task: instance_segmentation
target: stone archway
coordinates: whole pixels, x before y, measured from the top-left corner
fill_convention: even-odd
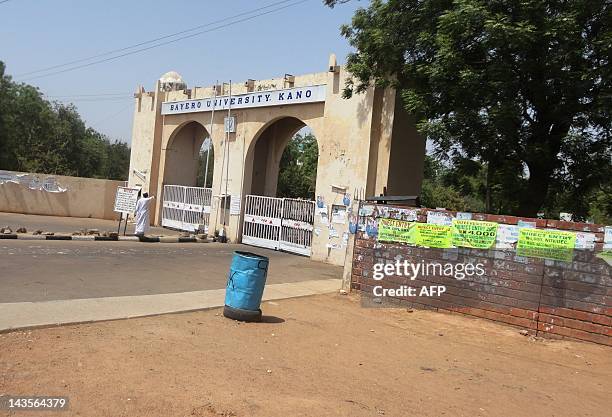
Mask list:
[[[355,200],[384,193],[400,196],[419,195],[426,141],[416,131],[413,118],[402,108],[400,98],[393,89],[374,86],[347,99],[343,97],[341,86],[352,77],[332,56],[322,72],[220,85],[186,88],[186,83],[169,85],[181,77],[163,77],[152,92],[139,87],[136,96],[129,184],[140,184],[161,194],[164,184],[195,185],[198,152],[208,129],[214,143],[214,171],[212,185],[211,226],[214,231],[223,230],[230,241],[239,241],[245,212],[245,196],[258,194],[254,200],[278,197],[278,175],[283,152],[293,135],[305,125],[312,129],[316,138],[318,151],[315,198],[322,203],[315,216],[312,258],[342,265],[345,258],[345,242],[349,228],[345,218],[336,214],[354,209]],[[225,129],[226,118],[232,129]],[[162,202],[157,200],[158,214]]]
[[[245,194],[249,194],[274,197],[277,193],[280,161],[285,149],[296,133],[305,127],[309,126],[303,121],[295,117],[288,116],[275,119],[261,128],[255,137],[250,146],[246,156],[245,167]]]
[[[165,157],[163,183],[166,185],[176,185],[195,186],[197,177],[200,160],[199,158],[200,150],[205,139],[208,135],[206,128],[201,124],[195,121],[191,121],[183,124],[175,129],[168,142],[165,152]]]

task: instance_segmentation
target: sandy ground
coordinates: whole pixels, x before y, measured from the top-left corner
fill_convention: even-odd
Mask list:
[[[607,416],[612,408],[612,349],[580,342],[534,340],[520,334],[516,329],[477,319],[431,312],[363,308],[353,296],[327,295],[265,303],[262,307],[267,317],[265,323],[245,324],[225,319],[218,310],[0,334],[0,394],[69,395],[70,411],[58,413],[15,413],[15,415],[134,416],[404,416]]]

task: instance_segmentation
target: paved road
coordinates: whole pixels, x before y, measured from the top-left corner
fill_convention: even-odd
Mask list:
[[[171,293],[224,288],[233,250],[247,250],[270,257],[270,265],[267,282],[271,284],[341,278],[341,268],[313,261],[304,257],[241,245],[206,243],[178,244],[121,242],[50,241],[0,240],[0,303],[57,300]]]
[[[14,213],[10,213],[0,212],[0,227],[10,226],[14,232],[18,227],[25,227],[29,233],[40,230],[57,233],[65,233],[69,234],[82,229],[98,229],[102,232],[107,231],[117,231],[118,221],[87,218],[64,217],[50,216],[28,215]],[[157,235],[177,235],[179,232],[159,227],[154,227],[150,229],[150,234]],[[127,230],[127,234],[134,234],[134,224],[128,224]],[[123,232],[123,224],[121,230]]]

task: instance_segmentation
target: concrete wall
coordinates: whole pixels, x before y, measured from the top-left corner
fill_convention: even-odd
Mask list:
[[[67,192],[55,193],[31,189],[24,185],[6,182],[0,185],[0,212],[6,212],[55,216],[80,217],[107,219],[117,219],[118,215],[113,210],[116,191],[117,187],[125,184],[124,180],[120,181],[40,174],[29,174],[38,176],[42,180],[48,177],[54,177],[62,188],[67,188]]]
[[[473,213],[473,219],[515,225],[521,220],[535,223],[537,228],[589,233],[595,238],[594,249],[574,249],[570,262],[522,256],[517,256],[515,249],[492,248],[488,250],[467,248],[437,249],[398,243],[382,242],[364,232],[357,232],[355,237],[352,264],[344,266],[350,268],[351,288],[360,292],[365,300],[372,299],[374,287],[395,288],[404,285],[419,288],[423,286],[446,285],[446,292],[440,296],[401,296],[387,297],[381,302],[397,305],[461,313],[501,322],[523,328],[542,336],[573,338],[612,346],[612,300],[610,296],[612,285],[612,268],[603,260],[596,256],[603,248],[604,226],[589,224]],[[397,260],[414,263],[465,264],[484,264],[485,275],[472,275],[460,280],[448,276],[432,274],[420,274],[413,280],[405,276],[392,274],[380,280],[373,280],[374,264],[395,264]],[[417,209],[419,222],[426,222],[428,209]],[[360,218],[360,222],[379,221],[376,209],[373,215]],[[454,212],[445,212],[454,217]]]

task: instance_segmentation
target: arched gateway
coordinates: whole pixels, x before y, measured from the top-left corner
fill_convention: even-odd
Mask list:
[[[153,92],[147,92],[141,86],[135,96],[135,103],[129,185],[138,185],[158,197],[153,222],[159,225],[181,212],[184,219],[204,211],[209,234],[223,229],[230,241],[252,243],[311,255],[315,259],[343,265],[345,252],[343,236],[348,230],[345,194],[378,195],[385,191],[390,195],[419,195],[421,185],[426,142],[417,133],[409,115],[404,111],[394,90],[372,87],[363,93],[344,100],[341,88],[349,75],[331,55],[327,72],[265,80],[188,89],[186,83],[174,72],[163,75]],[[315,135],[319,151],[315,193],[323,208],[315,207],[314,202],[275,199],[281,155],[294,134],[305,126]],[[195,189],[200,149],[205,138],[210,136],[215,153],[212,189]],[[282,229],[281,218],[289,218],[296,228]],[[204,201],[193,196],[205,194]],[[234,123],[226,123],[229,114]]]

